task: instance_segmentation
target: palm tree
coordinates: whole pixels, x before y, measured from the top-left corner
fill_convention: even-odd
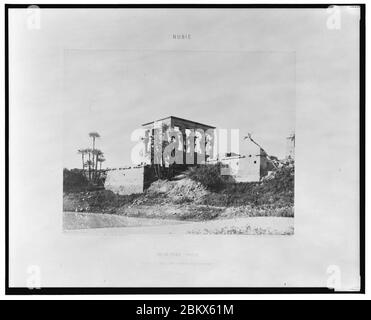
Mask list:
[[[89,148],[85,149],[85,150],[88,155],[88,159],[86,163],[86,164],[88,167],[88,172],[89,182],[91,179],[91,170],[93,163],[91,160],[92,149]]]
[[[84,173],[85,163],[84,157],[87,152],[86,149],[80,149],[79,148],[78,153],[81,154],[82,158],[82,169]]]
[[[102,163],[107,160],[103,157],[101,155],[97,160],[98,163],[99,161],[100,166],[98,174],[98,179],[100,179],[102,170]]]
[[[97,149],[93,149],[92,151],[93,157],[93,170],[94,168],[93,178],[96,179],[97,175],[98,159],[102,154],[103,156],[103,152],[101,150]]]
[[[100,136],[98,132],[90,132],[89,134],[89,138],[90,136],[93,140],[93,151],[95,148],[95,139],[100,137]]]
[[[95,147],[95,142],[96,138],[99,138],[100,136],[98,132],[90,132],[89,135],[90,138],[91,136],[93,143],[93,147],[92,149],[94,153]],[[94,156],[93,158],[93,169],[95,165],[94,162]]]
[[[278,165],[276,161],[263,149],[261,145],[256,142],[252,137],[251,133],[248,133],[248,135],[244,137],[244,140],[248,139],[253,143],[258,146],[263,153],[267,159],[267,160],[271,162],[274,168],[277,169],[278,167]]]
[[[88,167],[88,173],[89,181],[91,181],[91,172],[92,162],[91,160],[87,160],[86,163],[86,164]]]
[[[99,157],[101,158],[98,158],[98,160],[100,164],[100,172],[102,169],[102,163],[107,160],[103,157]]]

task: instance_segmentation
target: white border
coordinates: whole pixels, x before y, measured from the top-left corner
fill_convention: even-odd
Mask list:
[[[371,287],[370,278],[366,273],[366,295],[354,294],[252,294],[220,294],[216,295],[212,294],[200,295],[139,295],[67,295],[59,296],[55,295],[47,296],[5,296],[5,271],[4,267],[5,263],[5,247],[3,244],[0,248],[0,272],[1,276],[0,285],[0,291],[1,299],[8,300],[20,299],[21,300],[42,300],[46,299],[55,300],[66,300],[72,298],[78,300],[88,299],[93,300],[103,299],[104,300],[120,300],[124,299],[131,300],[143,299],[150,300],[162,299],[167,300],[193,300],[205,299],[218,300],[222,299],[229,300],[258,300],[262,299],[273,300],[285,300],[289,299],[306,300],[314,300],[318,299],[325,300],[365,300],[371,297],[370,292],[367,292]],[[0,159],[1,166],[0,175],[2,182],[0,186],[1,202],[1,210],[0,229],[1,239],[6,239],[4,234],[5,228],[4,211],[5,203],[4,174],[5,170],[4,155]],[[195,0],[169,1],[165,0],[161,1],[144,0],[140,1],[132,1],[129,3],[142,4],[194,4]],[[5,125],[4,100],[5,102],[4,89],[1,90],[1,103],[3,107],[0,116],[2,138],[0,142],[1,151],[5,149],[4,139]],[[319,4],[327,2],[309,1],[283,1],[285,2],[261,1],[255,0],[253,4]],[[370,159],[370,154],[369,150],[371,138],[370,130],[367,130],[367,124],[371,123],[370,114],[366,112],[366,159]],[[4,20],[1,24],[1,61],[0,66],[1,74],[4,75]],[[368,233],[371,229],[370,224],[370,219],[366,219],[366,250],[371,247],[370,240]],[[366,169],[366,199],[371,198],[371,192],[369,187],[370,173]],[[37,1],[38,4],[70,4],[72,1],[57,1],[50,0],[46,1]],[[229,4],[225,1],[214,0],[212,1],[197,1],[197,4]],[[366,61],[370,61],[368,54],[369,52],[368,48],[371,41],[369,32],[366,32]],[[104,1],[84,0],[79,0],[78,4],[102,4]],[[237,4],[252,4],[246,1],[235,0],[230,3]],[[4,19],[4,3],[1,2],[0,16]],[[371,87],[370,82],[366,80],[366,92],[371,92]],[[8,1],[5,3],[18,4],[24,4],[24,1]],[[0,77],[0,87],[4,88],[4,76]],[[366,21],[370,21],[371,17],[366,7]],[[338,0],[338,4],[345,3],[349,4],[350,1]],[[125,2],[118,1],[108,3],[115,4],[125,4]],[[366,252],[366,269],[369,264],[369,259]],[[370,68],[370,62],[366,66],[366,76]],[[366,216],[370,205],[366,200]]]

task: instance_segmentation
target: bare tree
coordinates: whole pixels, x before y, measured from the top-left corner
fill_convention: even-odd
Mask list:
[[[248,135],[244,137],[244,140],[248,139],[253,143],[259,147],[264,153],[269,161],[270,161],[276,170],[278,167],[276,160],[271,157],[263,148],[260,144],[259,144],[252,138],[251,133],[248,133]]]

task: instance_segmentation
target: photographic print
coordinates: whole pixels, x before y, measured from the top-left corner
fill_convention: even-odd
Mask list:
[[[133,232],[145,233],[160,232],[195,234],[281,234],[289,235],[294,233],[295,114],[295,52],[263,52],[163,50],[123,51],[70,50],[65,52],[64,98],[70,101],[63,112],[63,126],[64,130],[63,155],[67,164],[63,170],[63,213],[65,229],[120,227],[122,233]],[[190,41],[171,34],[171,41]]]
[[[322,5],[7,5],[6,10],[6,80],[9,144],[8,152],[9,194],[7,216],[8,293],[99,293],[104,287],[104,293],[189,293],[358,292],[363,290],[364,272],[363,146],[364,78],[364,7],[360,5]]]

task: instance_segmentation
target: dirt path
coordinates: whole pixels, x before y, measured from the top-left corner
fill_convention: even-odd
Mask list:
[[[293,234],[294,230],[294,218],[272,217],[253,217],[211,220],[211,221],[196,222],[182,221],[171,219],[145,218],[129,217],[115,215],[103,214],[84,213],[64,212],[63,224],[66,232],[73,233],[83,233],[95,235],[116,235],[139,234],[201,234],[251,234],[255,235],[260,234],[287,235]]]
[[[111,214],[87,213],[63,212],[63,230],[86,229],[103,228],[138,227],[174,224],[179,224],[184,222],[171,219],[165,219],[130,217]]]

